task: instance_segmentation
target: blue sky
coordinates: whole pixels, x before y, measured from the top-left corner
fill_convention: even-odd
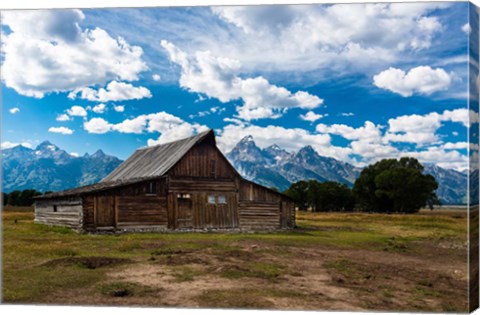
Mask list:
[[[306,145],[312,145],[320,154],[362,166],[387,157],[413,156],[422,161],[460,170],[467,169],[467,129],[470,125],[468,106],[468,3],[401,3],[397,4],[358,4],[228,7],[217,7],[11,11],[2,13],[2,149],[22,144],[31,148],[46,139],[73,154],[92,153],[101,147],[107,153],[125,159],[138,147],[176,140],[210,128],[215,130],[220,148],[227,153],[243,136],[252,135],[260,148],[275,144],[293,152]]]

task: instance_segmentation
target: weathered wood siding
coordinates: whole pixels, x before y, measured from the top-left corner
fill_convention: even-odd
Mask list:
[[[167,228],[166,178],[155,179],[155,193],[151,194],[148,193],[148,187],[152,181],[145,181],[126,186],[119,187],[83,196],[84,211],[83,216],[84,228],[90,230],[103,227],[132,228],[152,227],[153,226]],[[112,225],[107,223],[112,221]]]
[[[177,177],[198,178],[203,178],[220,179],[224,178],[233,179],[236,175],[236,174],[233,168],[215,145],[211,142],[205,141],[195,146],[186,154],[182,158],[169,172],[169,175],[173,178]]]
[[[169,228],[182,229],[218,229],[239,228],[239,221],[237,207],[237,194],[234,192],[213,192],[183,191],[183,193],[175,192],[170,193],[168,197],[169,213]],[[208,196],[213,196],[217,201],[219,196],[225,197],[225,204],[216,203],[212,204],[208,202]],[[182,195],[188,194],[190,198],[181,198]]]
[[[55,226],[65,226],[77,229],[81,229],[83,224],[82,205],[82,199],[78,197],[74,197],[70,198],[63,198],[43,200],[37,200],[35,203],[35,222]]]
[[[239,204],[238,209],[240,224],[240,228],[248,230],[257,230],[268,229],[289,228],[294,227],[295,217],[293,203],[284,197],[259,185],[244,180],[240,180],[239,191]]]
[[[152,196],[146,195],[148,196],[120,196],[116,197],[116,207],[118,218],[117,227],[141,226],[144,225],[156,225],[167,226],[167,212],[166,197]]]
[[[262,201],[275,202],[279,202],[281,199],[280,195],[261,186],[244,180],[240,180],[239,197],[240,201],[257,201],[264,202]]]

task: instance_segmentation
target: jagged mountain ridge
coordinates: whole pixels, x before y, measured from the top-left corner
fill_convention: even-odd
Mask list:
[[[44,141],[34,149],[19,146],[2,150],[3,184],[3,191],[8,192],[19,189],[35,189],[41,191],[57,191],[95,183],[99,181],[116,168],[122,161],[115,156],[106,155],[101,149],[91,155],[87,153],[80,157],[74,157],[50,142]],[[226,156],[243,177],[268,187],[275,187],[281,191],[285,190],[293,183],[300,180],[315,179],[321,181],[331,180],[341,182],[351,187],[360,173],[361,169],[333,158],[319,155],[311,146],[307,146],[296,152],[289,152],[274,144],[263,149],[259,148],[252,137],[248,136],[242,139]],[[443,204],[462,204],[466,202],[467,174],[448,169],[444,169],[432,164],[425,164],[425,173],[431,174],[437,179],[439,186],[437,193]]]
[[[99,181],[119,165],[122,161],[116,157],[107,155],[100,149],[92,155],[86,154],[81,157],[76,157],[69,154],[48,141],[44,141],[34,149],[27,148],[20,145],[12,148],[2,150],[3,184],[2,188],[4,192],[9,192],[14,190],[33,189],[40,191],[57,191],[95,183]]]
[[[295,181],[314,179],[322,182],[327,181],[336,181],[352,187],[356,179],[360,175],[361,169],[348,163],[342,162],[330,157],[321,156],[310,146],[303,147],[298,152],[290,153],[276,145],[261,149],[256,145],[252,136],[247,136],[240,141],[226,156],[236,169],[246,178],[268,187],[275,187],[282,191],[286,189]],[[443,204],[464,204],[466,201],[467,175],[458,171],[442,168],[432,164],[425,164],[425,173],[433,175],[439,183],[437,194]]]

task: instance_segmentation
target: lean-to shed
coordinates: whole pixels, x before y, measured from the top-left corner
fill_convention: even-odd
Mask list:
[[[51,225],[67,226],[79,230],[95,231],[108,230],[147,231],[225,229],[248,230],[268,230],[290,228],[295,226],[295,213],[293,201],[285,195],[242,178],[217,147],[213,131],[209,130],[192,137],[168,143],[136,150],[130,157],[99,183],[69,190],[51,193],[35,199],[35,222]]]

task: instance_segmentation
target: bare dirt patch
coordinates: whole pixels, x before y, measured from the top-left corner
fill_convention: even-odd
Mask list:
[[[65,257],[67,258],[62,258],[51,260],[41,265],[43,266],[50,267],[55,267],[60,266],[65,267],[76,266],[83,267],[89,269],[95,269],[104,267],[109,266],[113,266],[128,263],[132,261],[128,259],[108,257]]]

